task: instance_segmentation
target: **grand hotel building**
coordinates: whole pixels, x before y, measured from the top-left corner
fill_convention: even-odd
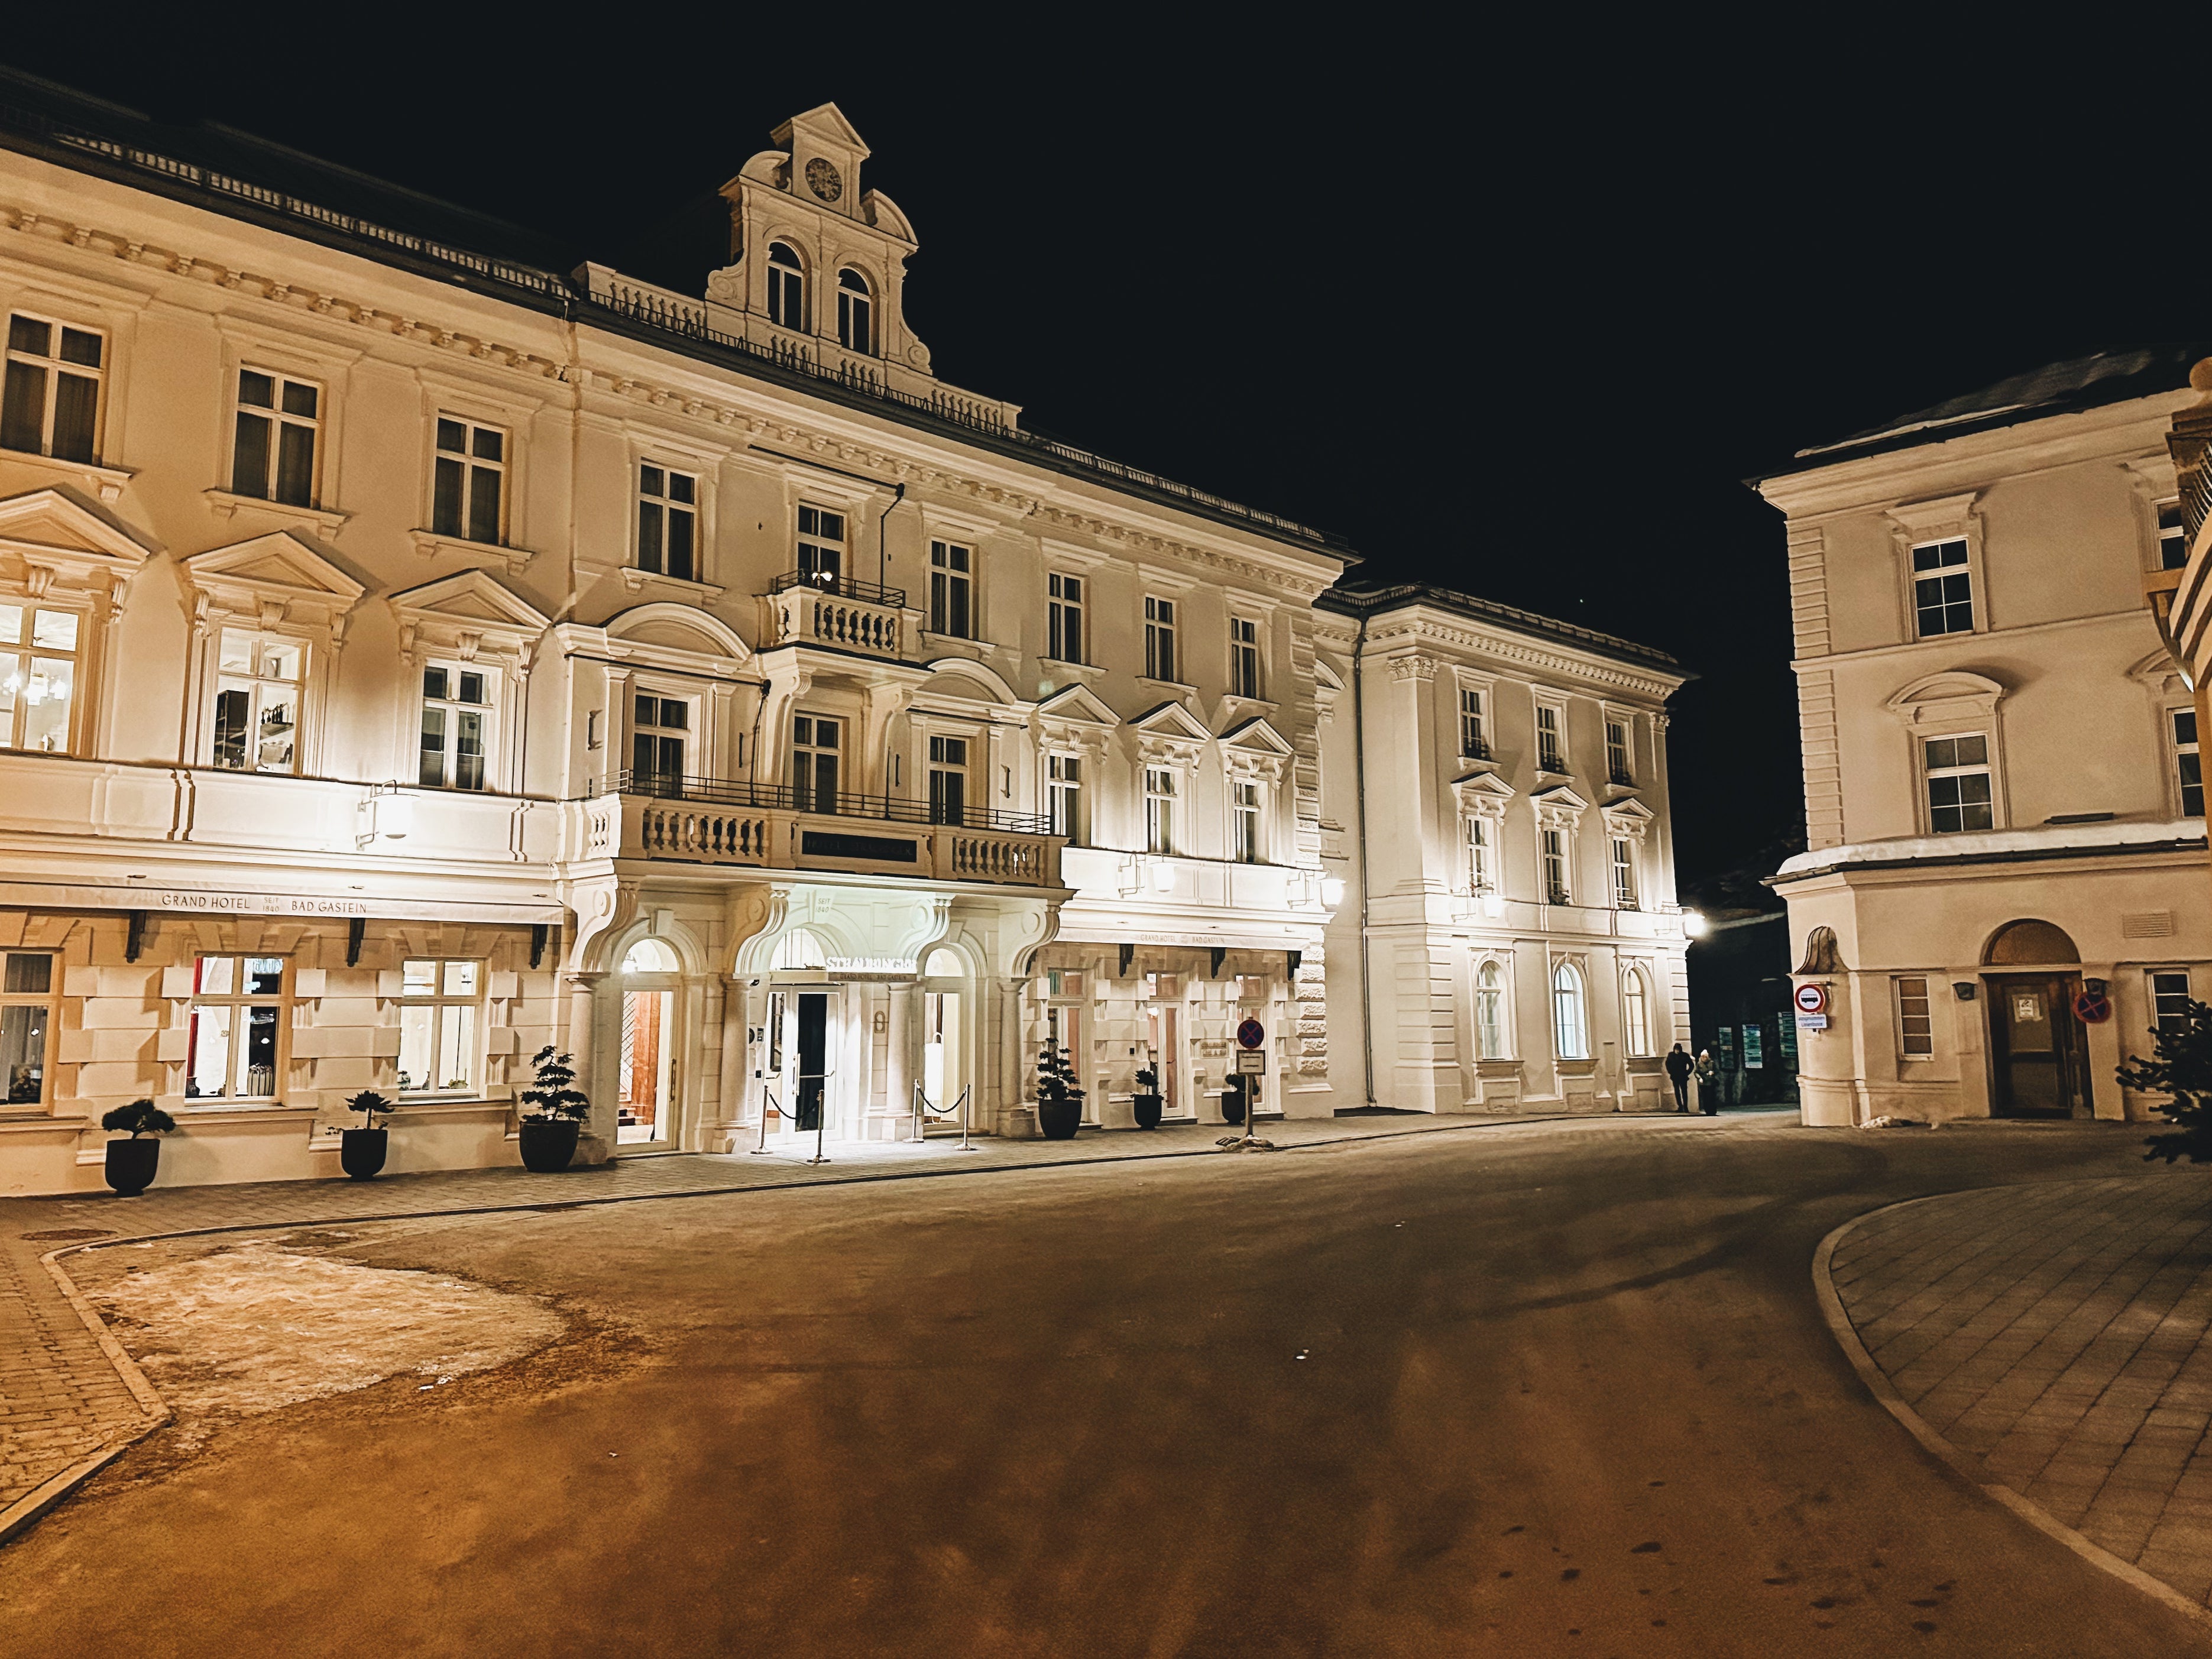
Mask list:
[[[1049,1040],[1072,1054],[1101,1127],[1128,1125],[1136,1067],[1158,1065],[1170,1118],[1216,1120],[1232,1028],[1249,1013],[1268,1032],[1263,1109],[1611,1109],[1657,1101],[1657,1055],[1687,1027],[1667,819],[1663,702],[1683,678],[1662,653],[1453,593],[1340,581],[1355,556],[1327,535],[1025,433],[1017,408],[940,382],[901,306],[913,227],[861,174],[869,152],[834,106],[796,116],[724,188],[726,259],[680,293],[592,264],[559,273],[509,228],[227,131],[173,129],[34,82],[0,86],[0,310],[7,326],[0,495],[0,1193],[97,1188],[106,1108],[149,1095],[177,1115],[165,1183],[331,1176],[347,1097],[371,1086],[398,1101],[392,1168],[460,1168],[514,1161],[514,1096],[540,1043],[573,1049],[595,1105],[586,1157],[910,1134],[918,1097],[986,1133],[1030,1133],[1034,1054]]]

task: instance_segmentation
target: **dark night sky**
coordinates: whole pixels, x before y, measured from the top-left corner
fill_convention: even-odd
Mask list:
[[[0,60],[171,119],[214,118],[556,235],[576,252],[617,264],[636,234],[732,175],[784,115],[835,100],[873,149],[864,181],[893,197],[918,227],[908,313],[947,380],[1014,400],[1054,434],[1343,534],[1382,573],[1422,576],[1663,647],[1702,677],[1678,696],[1671,753],[1683,884],[1753,858],[1802,827],[1780,519],[1737,482],[1793,451],[2045,361],[2122,343],[2203,334],[2192,209],[2171,207],[2202,151],[2157,114],[2183,91],[2160,67],[2187,43],[2136,27],[2018,51],[1932,32],[1709,34],[1674,19],[1646,35],[1570,8],[1553,34],[1438,36],[1435,12],[1345,14],[1326,35],[1281,22],[1265,48],[1173,14],[1087,11],[1081,33],[1046,32],[1036,10],[986,27],[946,12],[901,33],[849,6],[785,15],[805,41],[748,29],[738,8],[671,27],[664,9],[501,11],[489,22],[454,8],[331,15],[328,40],[299,37],[278,12],[248,29],[102,8],[96,52],[76,12],[11,19]]]

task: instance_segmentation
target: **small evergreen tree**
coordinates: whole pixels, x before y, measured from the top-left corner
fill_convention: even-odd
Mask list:
[[[572,1086],[575,1079],[572,1054],[556,1053],[554,1045],[548,1043],[532,1058],[535,1072],[535,1086],[522,1091],[520,1097],[531,1109],[525,1115],[554,1120],[572,1119],[580,1121],[589,1115],[589,1097]]]
[[[375,1127],[379,1118],[393,1110],[393,1103],[374,1090],[368,1090],[358,1093],[347,1101],[348,1109],[362,1113],[364,1119],[364,1127]]]
[[[2146,1161],[2162,1158],[2170,1164],[2185,1155],[2193,1163],[2212,1162],[2212,1006],[2192,999],[2187,1002],[2184,1018],[2172,1030],[2163,1026],[2152,1028],[2153,1054],[2149,1059],[2131,1055],[2115,1074],[2124,1087],[2168,1097],[2158,1109],[2177,1129],[2147,1139]]]
[[[1078,1085],[1073,1064],[1060,1049],[1056,1042],[1048,1041],[1040,1053],[1036,1065],[1038,1097],[1041,1100],[1070,1100],[1080,1107],[1086,1092]]]

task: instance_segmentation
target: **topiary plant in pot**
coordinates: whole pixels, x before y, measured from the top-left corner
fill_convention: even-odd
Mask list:
[[[100,1121],[103,1129],[127,1133],[128,1139],[110,1139],[106,1148],[105,1176],[107,1183],[119,1196],[138,1195],[153,1182],[158,1169],[159,1136],[176,1130],[176,1121],[147,1097],[107,1111]]]
[[[1141,1130],[1156,1129],[1162,1119],[1164,1101],[1158,1091],[1159,1079],[1156,1067],[1147,1065],[1138,1069],[1135,1074],[1137,1091],[1131,1098],[1137,1127]]]
[[[388,1132],[381,1120],[393,1109],[393,1103],[374,1090],[360,1091],[347,1101],[348,1108],[363,1114],[364,1122],[361,1128],[347,1127],[341,1133],[341,1164],[344,1172],[350,1179],[365,1181],[374,1177],[383,1169],[388,1152]]]
[[[566,1170],[574,1154],[582,1123],[589,1111],[588,1096],[573,1086],[576,1077],[571,1054],[559,1053],[550,1042],[534,1054],[535,1085],[520,1092],[525,1109],[520,1127],[520,1150],[525,1166],[534,1172],[549,1173]]]
[[[1073,1139],[1080,1122],[1085,1091],[1076,1085],[1073,1066],[1054,1042],[1048,1042],[1041,1052],[1037,1064],[1037,1118],[1040,1130],[1045,1139],[1059,1140]]]

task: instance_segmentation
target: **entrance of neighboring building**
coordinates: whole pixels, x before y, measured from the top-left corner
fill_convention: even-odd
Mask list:
[[[672,1139],[675,1102],[676,990],[680,964],[673,951],[662,941],[648,939],[634,944],[623,962],[617,1090],[617,1145],[665,1142]]]
[[[1985,975],[1994,1115],[2032,1118],[2088,1117],[2094,1114],[2085,1032],[2073,1009],[2081,988],[2078,952],[2068,934],[2048,922],[2024,919],[1999,930],[1984,952],[1984,964],[2015,970]]]

